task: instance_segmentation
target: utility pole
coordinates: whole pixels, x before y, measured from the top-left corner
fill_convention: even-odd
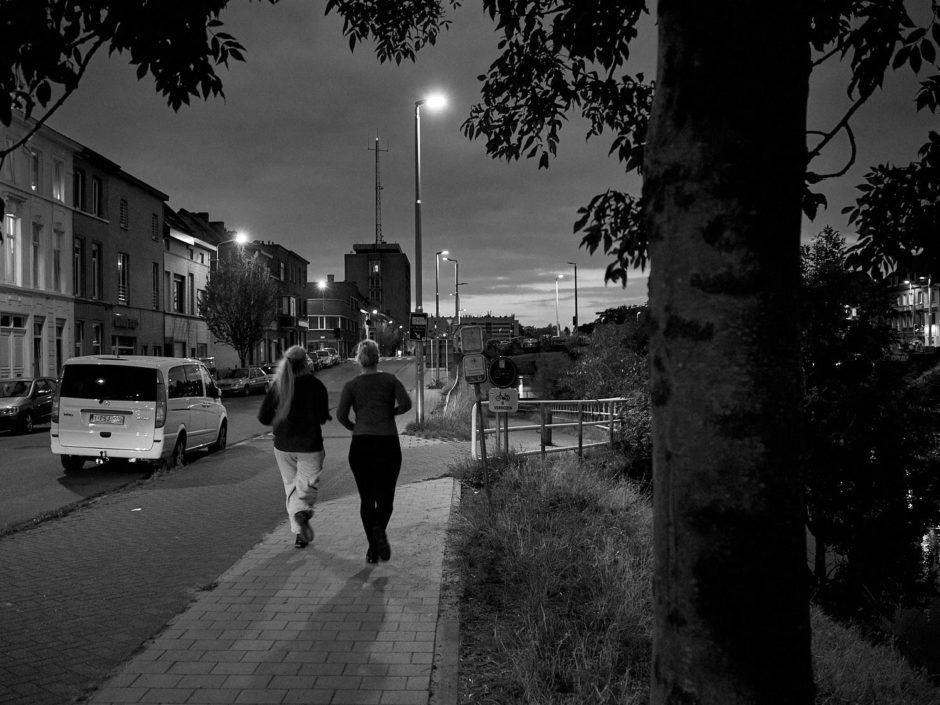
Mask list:
[[[379,245],[384,243],[382,232],[381,217],[381,191],[382,189],[380,177],[380,151],[388,152],[389,148],[381,149],[379,145],[379,139],[376,135],[374,148],[369,146],[367,149],[375,152],[375,244]]]

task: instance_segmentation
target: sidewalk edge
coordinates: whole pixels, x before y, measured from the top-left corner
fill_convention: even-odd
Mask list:
[[[434,657],[431,675],[428,705],[457,705],[459,692],[459,577],[451,568],[453,553],[451,534],[453,520],[460,502],[461,484],[454,478],[450,510],[443,548],[443,566],[434,651]]]

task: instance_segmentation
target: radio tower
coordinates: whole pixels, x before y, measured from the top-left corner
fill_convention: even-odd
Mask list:
[[[382,232],[381,217],[381,192],[382,188],[380,178],[380,151],[389,152],[388,148],[382,150],[379,145],[379,138],[375,137],[375,146],[367,148],[371,151],[375,151],[375,244],[379,245],[384,243]]]

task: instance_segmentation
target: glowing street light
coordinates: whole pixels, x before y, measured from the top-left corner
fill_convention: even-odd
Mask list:
[[[442,108],[446,105],[446,98],[437,92],[416,101],[415,106],[415,269],[415,283],[416,309],[419,313],[423,312],[422,269],[422,263],[421,196],[420,122],[420,107],[425,104],[429,109],[436,110]],[[416,341],[416,420],[419,424],[423,422],[424,414],[424,348],[423,341]]]

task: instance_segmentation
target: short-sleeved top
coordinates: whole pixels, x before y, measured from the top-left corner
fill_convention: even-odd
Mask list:
[[[295,379],[294,393],[290,411],[285,419],[274,428],[274,447],[285,452],[315,452],[324,450],[321,425],[330,419],[328,401],[328,394],[325,386],[318,378],[310,374],[302,374]],[[263,401],[258,414],[258,421],[267,425],[272,423],[278,407],[277,386],[272,384]]]
[[[397,435],[397,428],[394,417],[410,410],[412,405],[411,400],[401,381],[395,376],[389,373],[379,371],[372,373],[362,374],[347,382],[342,391],[337,411],[337,420],[355,435]],[[355,413],[355,422],[351,421],[349,417],[350,409]]]

